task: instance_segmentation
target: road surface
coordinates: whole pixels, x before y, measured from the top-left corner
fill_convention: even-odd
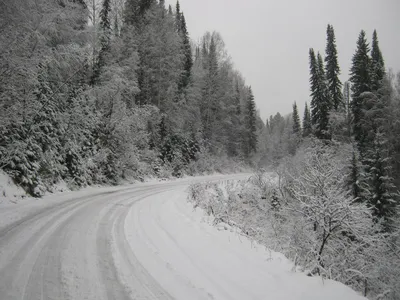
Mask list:
[[[335,282],[322,283],[320,279],[307,277],[302,274],[294,274],[291,270],[291,264],[278,254],[266,251],[236,233],[220,231],[206,223],[202,212],[193,210],[185,200],[185,192],[190,182],[221,179],[229,177],[215,176],[206,178],[189,179],[160,183],[151,183],[113,188],[94,189],[87,192],[70,193],[48,197],[42,200],[0,207],[0,300],[87,299],[99,300],[106,299],[120,300],[137,299],[180,299],[184,300],[199,299],[343,299],[361,299],[353,291]]]

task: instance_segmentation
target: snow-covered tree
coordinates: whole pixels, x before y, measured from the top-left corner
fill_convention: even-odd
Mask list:
[[[343,98],[341,90],[342,84],[339,78],[340,72],[340,67],[338,61],[336,43],[334,29],[332,25],[328,24],[327,29],[327,34],[326,55],[325,59],[326,67],[326,76],[328,88],[329,95],[332,108],[335,110],[343,109]]]

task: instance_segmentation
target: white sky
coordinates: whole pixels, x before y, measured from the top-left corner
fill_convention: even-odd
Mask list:
[[[284,114],[291,112],[293,101],[297,102],[299,109],[303,111],[304,102],[309,100],[309,86],[308,51],[310,47],[325,54],[326,28],[328,22],[334,26],[336,37],[343,82],[347,80],[352,56],[355,50],[357,38],[361,29],[366,30],[370,42],[373,30],[377,30],[381,48],[387,67],[400,72],[400,0],[256,0],[180,0],[181,8],[185,15],[191,38],[197,40],[206,31],[216,31],[220,32],[236,67],[246,79],[247,84],[252,86],[257,104],[263,119],[277,112]],[[167,4],[171,4],[175,7],[176,0],[166,0]]]

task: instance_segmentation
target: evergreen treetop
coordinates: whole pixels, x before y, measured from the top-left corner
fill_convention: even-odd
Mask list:
[[[176,24],[177,31],[180,32],[182,27],[181,22],[181,18],[182,14],[181,13],[179,0],[178,0],[176,4],[176,10],[175,14]]]
[[[376,30],[374,30],[373,35],[372,41],[371,56],[371,87],[373,91],[378,91],[381,86],[386,73],[385,70],[385,65],[384,61],[379,45],[379,43]]]
[[[340,72],[340,67],[339,67],[335,36],[333,26],[328,24],[327,29],[327,36],[326,55],[325,59],[326,67],[326,76],[329,94],[330,99],[333,109],[338,110],[342,105],[343,107],[341,88],[342,88],[342,84],[339,78]]]
[[[300,119],[296,102],[294,102],[293,107],[292,117],[293,119],[293,133],[297,135],[301,135],[301,128]]]
[[[361,156],[363,156],[364,150],[363,140],[364,140],[366,134],[364,131],[362,123],[363,121],[363,110],[364,112],[363,101],[361,95],[366,92],[371,91],[371,60],[369,56],[369,46],[366,39],[365,31],[362,30],[359,35],[357,43],[357,48],[352,60],[352,65],[350,71],[350,77],[352,96],[352,101],[351,106],[354,120],[353,121],[353,130],[354,136],[359,148]]]

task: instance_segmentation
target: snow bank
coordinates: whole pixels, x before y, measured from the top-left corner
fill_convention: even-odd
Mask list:
[[[20,187],[14,184],[12,180],[7,174],[0,170],[0,203],[15,203],[26,196],[26,194],[24,190]]]

